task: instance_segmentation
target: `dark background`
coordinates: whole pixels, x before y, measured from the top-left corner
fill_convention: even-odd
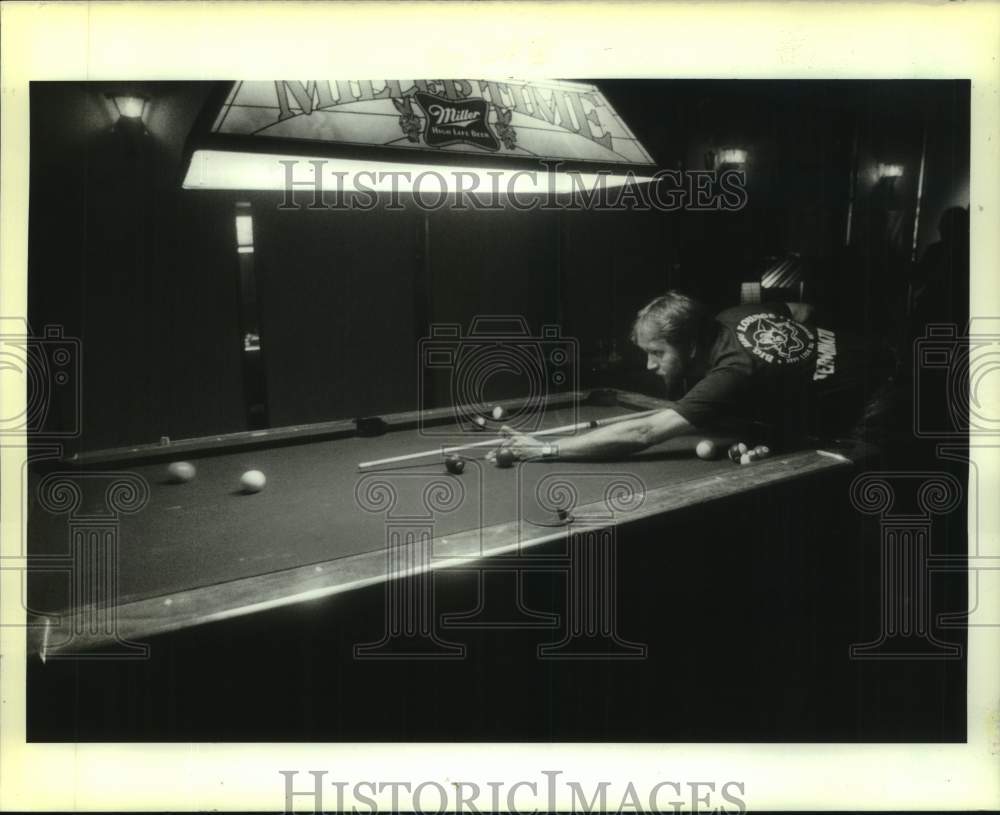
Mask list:
[[[748,150],[748,205],[741,212],[432,212],[426,220],[410,206],[401,212],[282,212],[276,208],[280,195],[181,190],[184,143],[215,83],[32,83],[31,128],[29,319],[35,332],[53,323],[82,340],[82,435],[68,447],[90,450],[246,430],[234,202],[249,201],[253,208],[268,423],[273,426],[414,409],[419,373],[417,342],[432,321],[467,325],[476,314],[522,314],[536,333],[543,323],[557,323],[580,343],[582,384],[614,384],[656,392],[627,336],[635,310],[668,287],[682,288],[720,307],[737,303],[742,282],[755,280],[774,259],[798,253],[807,295],[833,322],[873,335],[913,336],[921,331],[905,317],[906,293],[947,207],[968,206],[969,82],[960,81],[595,81],[662,168],[704,169],[706,152],[733,145]],[[147,136],[137,139],[116,129],[106,93],[126,90],[148,95]],[[911,249],[923,138],[927,137],[916,257]],[[878,183],[872,172],[879,162],[904,165],[904,177]],[[72,421],[73,404],[56,405],[47,421],[50,429]],[[959,295],[941,316],[964,325],[967,304]],[[850,242],[845,241],[852,175],[857,177]],[[612,345],[624,360],[610,375],[603,364]]]

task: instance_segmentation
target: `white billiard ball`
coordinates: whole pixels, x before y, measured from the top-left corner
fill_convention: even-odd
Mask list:
[[[698,442],[696,446],[696,455],[703,460],[714,460],[719,454],[718,446],[713,440],[705,439]]]
[[[196,470],[193,464],[185,461],[171,462],[167,468],[167,472],[169,480],[175,483],[183,483],[191,481],[196,476]]]
[[[256,493],[263,489],[266,483],[265,475],[260,470],[249,470],[244,473],[241,478],[241,486],[244,491],[250,493]]]

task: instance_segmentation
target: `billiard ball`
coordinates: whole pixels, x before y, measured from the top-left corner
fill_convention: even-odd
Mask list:
[[[184,483],[192,480],[196,474],[196,470],[193,464],[185,461],[173,462],[168,466],[167,471],[168,476],[171,481],[177,483]]]
[[[503,419],[505,415],[505,411],[502,407],[498,405],[492,409],[492,418],[496,421]]]
[[[769,447],[765,445],[759,445],[753,449],[753,451],[758,459],[761,459],[769,457],[771,453],[771,451]]]
[[[706,439],[698,442],[696,449],[696,453],[698,457],[704,460],[712,460],[716,458],[718,454],[718,446],[714,441]]]
[[[740,443],[734,443],[728,448],[727,452],[728,458],[735,463],[739,463],[743,453],[740,449]]]
[[[506,448],[500,450],[496,453],[495,460],[496,466],[502,468],[509,468],[515,463],[516,458],[513,452]]]
[[[482,416],[477,416],[473,421],[474,429],[480,430],[484,430],[487,424],[486,418]]]
[[[447,471],[452,474],[459,475],[463,473],[465,466],[465,461],[460,455],[449,455],[446,459],[445,463]]]
[[[241,486],[244,492],[251,493],[256,493],[263,489],[266,483],[265,475],[260,470],[248,470],[241,476]]]

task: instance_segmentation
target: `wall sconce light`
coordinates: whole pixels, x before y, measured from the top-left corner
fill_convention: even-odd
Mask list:
[[[717,151],[708,151],[705,155],[705,165],[707,170],[713,171],[718,169],[723,166],[738,167],[740,168],[747,163],[748,157],[748,151],[737,148],[724,148]]]
[[[877,176],[879,179],[888,178],[895,178],[902,177],[904,173],[903,166],[898,164],[887,164],[879,163],[877,170]]]
[[[115,126],[125,123],[131,126],[139,126],[144,129],[143,118],[148,107],[149,99],[145,95],[129,94],[112,94],[108,93],[107,97],[111,102],[118,117]]]
[[[717,160],[718,164],[725,164],[738,165],[746,163],[748,155],[746,150],[733,148],[735,149],[724,149],[719,151]]]

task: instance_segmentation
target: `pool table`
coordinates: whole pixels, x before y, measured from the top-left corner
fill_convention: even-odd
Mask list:
[[[484,458],[491,446],[470,447],[462,475],[447,473],[440,454],[360,469],[360,463],[494,438],[495,426],[479,431],[448,409],[181,441],[95,453],[70,462],[42,462],[31,468],[29,504],[29,652],[48,660],[63,656],[146,655],[148,638],[213,622],[262,613],[379,584],[387,584],[387,638],[369,654],[449,656],[450,650],[435,639],[433,612],[422,589],[395,592],[400,580],[440,570],[479,568],[501,572],[497,585],[521,568],[581,569],[578,585],[592,585],[603,556],[558,557],[542,545],[574,537],[598,536],[616,526],[716,502],[778,483],[853,467],[870,449],[793,449],[743,467],[726,459],[700,460],[693,452],[699,438],[733,439],[720,434],[678,438],[621,462],[533,461],[502,470]],[[607,391],[551,396],[526,428],[534,431],[658,408],[666,404],[643,394]],[[176,460],[192,461],[198,473],[189,483],[169,483],[165,465]],[[264,471],[268,485],[256,495],[240,492],[240,475],[249,468]],[[451,621],[488,624],[481,597],[490,581],[482,577],[480,605]],[[621,655],[642,654],[611,631],[602,629]],[[613,596],[594,601],[614,604]]]

